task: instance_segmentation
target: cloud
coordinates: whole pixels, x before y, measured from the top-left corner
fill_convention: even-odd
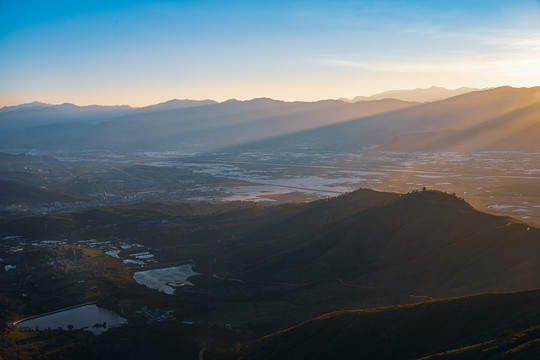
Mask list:
[[[366,71],[381,72],[410,73],[482,73],[490,75],[509,76],[536,76],[540,79],[540,56],[519,57],[511,54],[506,55],[492,56],[482,56],[458,58],[452,60],[423,62],[417,61],[410,61],[390,62],[386,61],[368,62],[361,62],[348,60],[334,59],[326,59],[322,61],[327,65],[353,68]]]
[[[433,72],[450,71],[454,72],[473,71],[479,69],[477,64],[454,62],[456,63],[430,62],[417,62],[413,61],[391,62],[386,61],[370,62],[360,62],[348,60],[332,59],[328,59],[323,62],[330,65],[349,67],[368,71],[387,72]]]
[[[431,38],[438,39],[441,44],[439,48],[425,49],[419,57],[408,56],[398,53],[394,56],[397,60],[388,61],[388,56],[377,58],[372,51],[370,61],[359,60],[353,56],[343,57],[337,56],[320,58],[323,63],[330,66],[345,67],[371,72],[404,73],[468,73],[483,74],[491,76],[532,76],[536,81],[540,81],[540,31],[536,29],[521,30],[513,29],[492,29],[480,28],[457,32],[447,31],[441,27],[431,27],[424,29],[418,28],[402,30],[405,34],[420,33]],[[444,44],[444,40],[448,40],[448,44]]]

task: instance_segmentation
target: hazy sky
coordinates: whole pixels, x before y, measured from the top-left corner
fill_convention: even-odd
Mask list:
[[[147,105],[175,98],[226,100],[230,98],[245,99],[261,97],[289,100],[311,100],[368,95],[386,90],[438,86],[448,87],[540,86],[540,0],[497,0],[291,1],[203,1],[110,1],[0,0],[0,106],[36,101],[52,103]]]

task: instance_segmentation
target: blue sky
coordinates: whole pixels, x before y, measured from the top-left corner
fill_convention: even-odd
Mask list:
[[[0,0],[0,106],[17,104],[34,100],[52,103],[148,105],[173,98],[214,99],[222,101],[230,98],[247,99],[263,96],[287,100],[311,100],[367,95],[386,90],[435,86],[456,87],[529,86],[540,85],[540,0],[401,1],[76,1],[44,1]]]

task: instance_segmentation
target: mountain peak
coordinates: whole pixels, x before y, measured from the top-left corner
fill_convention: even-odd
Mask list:
[[[409,202],[423,202],[431,204],[442,204],[462,206],[467,207],[473,209],[471,205],[464,199],[459,197],[454,193],[449,193],[437,190],[430,190],[423,188],[408,193],[401,196],[401,200]]]
[[[202,106],[207,105],[217,104],[217,102],[213,100],[205,99],[207,100],[201,100],[179,99],[172,99],[167,101],[153,105],[148,106],[136,109],[139,112],[150,112],[159,111],[180,109],[185,108]]]
[[[388,98],[392,98],[405,101],[426,102],[432,102],[442,100],[474,91],[480,90],[481,89],[463,87],[452,90],[442,87],[432,86],[429,88],[419,88],[407,90],[391,90],[369,96],[358,96],[350,100],[342,98],[343,101],[353,102],[375,100],[380,100]]]
[[[17,110],[31,109],[40,108],[50,107],[53,106],[53,105],[36,101],[34,101],[30,103],[19,104],[21,105],[9,106],[5,106],[1,108],[0,107],[0,112],[5,112]]]

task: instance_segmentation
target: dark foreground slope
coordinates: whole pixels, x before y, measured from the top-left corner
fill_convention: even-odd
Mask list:
[[[540,322],[540,291],[503,294],[488,294],[410,304],[430,297],[443,297],[481,292],[539,288],[540,237],[538,230],[508,218],[489,215],[477,211],[456,196],[434,191],[423,191],[402,195],[360,190],[336,198],[305,204],[289,204],[271,207],[243,203],[137,204],[113,207],[103,206],[83,211],[19,217],[0,217],[0,232],[6,235],[2,240],[4,264],[16,265],[16,269],[0,272],[0,305],[4,295],[24,309],[10,316],[39,313],[37,306],[58,304],[58,293],[66,302],[77,303],[86,295],[120,312],[129,320],[128,326],[112,329],[98,337],[78,331],[49,333],[51,346],[62,348],[71,342],[78,353],[72,356],[60,349],[63,358],[120,359],[162,359],[195,358],[202,352],[205,359],[234,358],[387,358],[405,359],[429,356],[453,350],[448,356],[504,355],[506,351],[514,349],[512,354],[529,354],[534,351]],[[116,284],[100,285],[100,277],[111,277],[111,271],[84,272],[84,262],[95,258],[113,264],[124,273],[130,272],[122,261],[144,252],[151,253],[159,263],[146,267],[167,266],[191,259],[201,274],[188,279],[196,286],[178,288],[172,296],[136,284],[129,276],[124,288]],[[69,249],[102,244],[102,250],[90,250],[96,257],[85,259],[74,256],[57,262],[68,274],[59,282],[38,269],[40,276],[32,275],[35,266],[29,261],[36,241],[47,251],[54,240],[66,242]],[[161,323],[149,323],[143,308],[175,311],[176,319]],[[40,350],[44,333],[26,333],[25,344]],[[78,275],[83,275],[86,284],[99,284],[99,292],[89,286],[80,287]],[[119,259],[102,254],[115,246]],[[69,290],[55,290],[52,299],[49,282]],[[44,267],[58,257],[42,256]],[[250,341],[292,327],[254,343]],[[16,343],[21,333],[11,329]]]
[[[510,291],[540,287],[540,231],[512,219],[490,215],[477,211],[464,201],[452,195],[434,191],[423,191],[405,195],[396,200],[361,210],[344,218],[320,224],[309,229],[291,228],[287,234],[279,234],[268,240],[252,239],[236,249],[228,252],[225,257],[247,264],[233,274],[245,280],[296,283],[304,283],[328,279],[342,281],[362,287],[374,287],[391,289],[398,293],[419,294],[435,297],[456,296],[485,291]]]
[[[417,359],[426,357],[435,358],[465,359],[469,358],[494,359],[504,358],[535,359],[540,353],[538,324],[540,326],[540,291],[535,291],[512,293],[495,293],[457,298],[451,298],[409,305],[372,309],[344,311],[327,314],[282,331],[264,337],[246,346],[246,359]]]

